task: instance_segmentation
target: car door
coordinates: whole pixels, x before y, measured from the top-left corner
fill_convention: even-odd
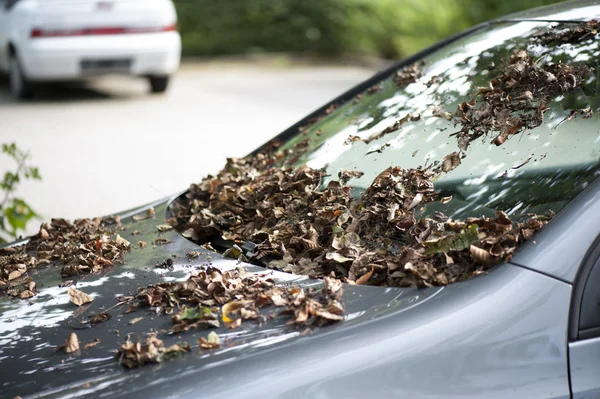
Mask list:
[[[575,283],[571,314],[571,326],[569,348],[570,380],[573,399],[594,398],[600,398],[600,236],[592,248],[583,264]]]

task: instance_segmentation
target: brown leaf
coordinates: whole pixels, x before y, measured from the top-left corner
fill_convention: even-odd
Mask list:
[[[482,265],[489,266],[493,265],[497,263],[498,259],[494,257],[487,251],[472,244],[469,248],[471,256],[474,262]]]
[[[85,345],[84,344],[84,349],[88,349],[94,347],[100,343],[102,341],[98,338],[95,338],[94,340],[89,343]]]
[[[363,285],[367,283],[371,277],[374,271],[374,268],[371,268],[368,272],[363,275],[358,279],[356,280],[356,284],[359,285]]]
[[[60,350],[64,351],[64,353],[69,354],[77,352],[80,350],[80,346],[78,338],[76,334],[72,332],[73,333],[70,333],[66,341],[61,345],[55,349],[55,351],[59,351]]]
[[[460,156],[459,152],[453,152],[453,153],[446,155],[443,160],[441,168],[443,172],[449,172],[453,170],[461,164]]]
[[[80,306],[84,304],[92,302],[95,299],[82,291],[79,290],[73,287],[70,287],[67,292],[72,303],[78,306]]]
[[[128,324],[131,325],[132,325],[144,319],[143,317],[138,317],[136,318],[135,318],[131,320],[130,320]]]
[[[109,320],[111,317],[109,313],[103,312],[98,314],[89,316],[90,318],[89,323],[90,325],[94,325]]]
[[[218,348],[220,345],[220,339],[218,335],[218,334],[213,331],[208,334],[207,338],[201,337],[199,338],[198,343],[201,348],[207,349],[211,349]]]

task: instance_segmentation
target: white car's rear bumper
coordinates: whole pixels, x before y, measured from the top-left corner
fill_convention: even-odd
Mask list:
[[[181,39],[178,32],[161,32],[155,33],[78,37],[49,38],[29,39],[19,52],[20,57],[26,77],[34,81],[65,80],[72,80],[83,79],[89,76],[111,73],[120,73],[134,75],[167,75],[176,71],[179,67],[181,54]],[[129,65],[125,67],[112,68],[99,66],[90,68],[83,67],[84,62],[91,63],[111,61],[114,60],[128,60]]]

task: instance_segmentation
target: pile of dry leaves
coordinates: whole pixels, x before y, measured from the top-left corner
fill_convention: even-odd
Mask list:
[[[438,200],[431,178],[436,174],[431,170],[390,168],[381,173],[359,198],[351,198],[351,187],[332,180],[325,188],[321,187],[326,172],[305,167],[293,168],[276,168],[276,156],[260,155],[236,160],[231,159],[220,174],[191,187],[186,202],[176,206],[176,218],[183,235],[201,243],[219,237],[238,243],[251,242],[256,246],[247,255],[248,259],[284,271],[321,277],[332,274],[351,283],[415,287],[446,284],[465,279],[480,273],[486,268],[510,257],[516,247],[544,225],[548,219],[536,216],[523,223],[512,222],[502,211],[494,218],[472,218],[465,221],[453,221],[442,215],[431,218],[419,218],[415,212],[424,205]],[[452,198],[442,198],[446,202]]]
[[[280,287],[267,275],[248,274],[243,268],[225,271],[210,266],[182,282],[167,282],[140,288],[135,297],[124,299],[135,301],[128,311],[142,307],[151,309],[160,314],[171,314],[173,326],[162,333],[178,333],[199,328],[215,328],[221,326],[221,320],[228,328],[237,328],[246,320],[257,320],[260,324],[276,314],[268,315],[261,313],[261,309],[267,307],[283,310],[279,313],[291,316],[288,324],[302,326],[319,326],[331,322],[343,320],[344,309],[340,301],[342,294],[342,283],[338,280],[328,277],[324,278],[324,287],[318,290],[296,286]],[[146,339],[138,342],[127,341],[116,352],[116,357],[125,367],[132,368],[152,363],[159,363],[168,358],[192,350],[188,343],[179,343],[165,348],[163,342],[154,334],[149,334]],[[212,331],[207,338],[199,337],[198,347],[204,349],[213,349],[220,346],[219,335]]]
[[[134,368],[142,366],[146,364],[159,363],[163,362],[168,359],[183,353],[191,351],[191,347],[185,343],[178,343],[165,348],[163,341],[157,338],[155,334],[150,334],[142,342],[134,342],[127,340],[116,352],[115,356],[121,364],[128,368]]]
[[[0,291],[14,297],[29,298],[35,295],[35,282],[28,276],[27,271],[41,265],[53,264],[61,267],[60,274],[65,277],[95,272],[120,260],[124,252],[130,249],[130,243],[114,231],[120,226],[119,219],[114,217],[107,218],[81,219],[71,223],[63,219],[54,219],[49,223],[42,224],[38,233],[25,244],[0,250]]]
[[[560,45],[570,43],[578,43],[595,39],[600,30],[600,21],[596,20],[589,20],[581,23],[575,26],[571,24],[558,24],[555,28],[544,30],[535,35],[533,39],[534,43],[537,43],[545,45]]]
[[[305,289],[301,287],[278,287],[268,275],[249,274],[243,269],[224,271],[210,266],[182,282],[166,282],[138,289],[133,307],[149,307],[159,313],[172,314],[173,327],[168,331],[177,333],[200,327],[219,327],[221,319],[225,325],[231,328],[237,327],[245,320],[256,320],[260,323],[266,320],[266,316],[258,310],[267,306],[284,307],[284,313],[292,315],[289,324],[320,325],[330,321],[342,320],[343,308],[339,301],[342,291],[342,284],[334,279],[325,277],[325,288],[321,290]]]

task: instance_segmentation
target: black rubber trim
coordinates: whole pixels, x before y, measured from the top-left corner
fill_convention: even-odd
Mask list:
[[[589,275],[600,258],[600,234],[596,238],[587,253],[579,269],[574,281],[570,308],[568,337],[570,341],[589,338],[600,337],[600,327],[587,329],[579,331],[579,325],[581,306],[584,291]]]
[[[600,337],[600,327],[593,327],[595,328],[584,329],[579,331],[578,336],[578,340],[582,340],[587,339]]]

